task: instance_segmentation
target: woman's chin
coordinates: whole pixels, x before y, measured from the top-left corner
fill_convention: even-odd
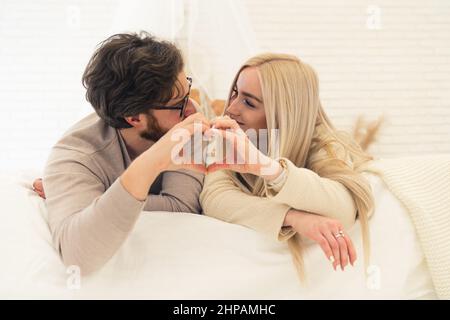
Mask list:
[[[244,125],[246,124],[241,123],[236,121],[240,128],[244,131],[248,128]]]

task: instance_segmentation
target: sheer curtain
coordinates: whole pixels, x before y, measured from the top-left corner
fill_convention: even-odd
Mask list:
[[[201,97],[208,99],[225,99],[232,79],[241,64],[249,57],[257,51],[256,38],[251,25],[245,2],[233,0],[213,0],[209,1],[199,0],[169,0],[165,1],[151,0],[119,0],[116,7],[110,33],[145,30],[160,38],[175,42],[184,52],[187,71],[194,79],[194,87],[201,90]],[[210,109],[202,107],[202,111],[210,115]]]
[[[207,96],[213,99],[218,98],[225,99],[235,73],[245,60],[258,51],[255,35],[252,28],[244,1],[227,0],[221,1],[208,1],[194,0],[186,2],[186,19],[185,34],[186,38],[185,47],[188,68],[197,82],[197,86],[204,90]]]
[[[111,34],[129,31],[136,32],[142,30],[147,31],[161,38],[172,41],[177,41],[184,24],[184,0],[119,0],[116,7],[111,27]]]

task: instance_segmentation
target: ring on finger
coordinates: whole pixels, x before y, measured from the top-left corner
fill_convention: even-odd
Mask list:
[[[338,231],[340,232],[335,233],[334,236],[337,240],[339,237],[344,237],[344,232],[341,230]]]

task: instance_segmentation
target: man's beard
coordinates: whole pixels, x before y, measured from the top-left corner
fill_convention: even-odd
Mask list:
[[[159,125],[157,119],[150,114],[148,114],[147,119],[147,127],[145,131],[138,134],[144,139],[156,142],[157,141],[169,130],[163,130]]]

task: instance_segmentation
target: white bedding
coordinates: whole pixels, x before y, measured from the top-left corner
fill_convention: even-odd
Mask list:
[[[371,275],[366,282],[363,274],[360,229],[357,223],[349,232],[356,245],[359,257],[355,268],[349,267],[344,271],[334,271],[318,246],[313,244],[308,246],[305,258],[308,286],[302,286],[298,283],[290,255],[284,243],[277,243],[243,227],[226,223],[204,216],[181,213],[155,212],[144,212],[131,235],[118,252],[102,270],[89,277],[81,279],[80,289],[72,288],[75,283],[51,245],[51,238],[45,219],[45,206],[43,200],[33,193],[30,186],[33,177],[38,176],[34,171],[24,175],[0,175],[0,251],[2,256],[0,266],[0,298],[49,298],[68,299],[101,298],[196,299],[404,299],[435,298],[433,287],[415,231],[406,211],[375,175],[370,177],[376,200],[376,211],[370,223],[372,240]]]

